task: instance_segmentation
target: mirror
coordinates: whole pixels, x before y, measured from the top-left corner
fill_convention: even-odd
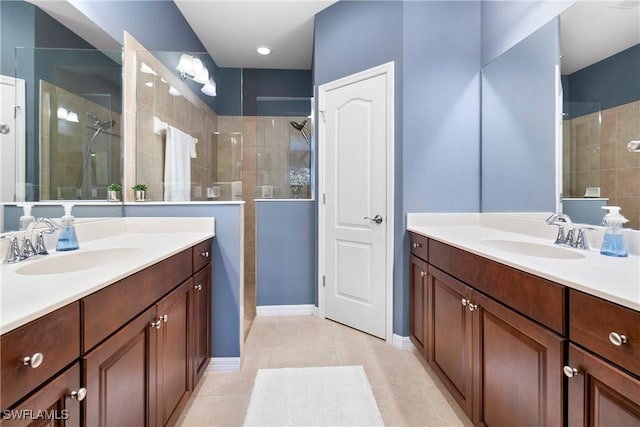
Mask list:
[[[637,3],[578,1],[560,15],[563,101],[563,210],[577,222],[599,225],[604,213],[600,206],[609,205],[621,206],[623,214],[630,220],[625,227],[640,228],[640,153],[628,150],[629,141],[640,140],[640,21]]]
[[[121,141],[122,83],[122,62],[120,52],[103,52],[93,49],[16,48],[15,77],[25,80],[28,88],[33,87],[32,93],[27,92],[26,141],[26,167],[24,183],[16,183],[25,187],[17,190],[28,201],[81,200],[107,200],[107,186],[113,182],[121,182],[122,145]]]
[[[640,140],[640,22],[637,2],[624,3],[581,0],[482,69],[482,211],[552,211],[560,204],[559,195],[563,196],[561,207],[575,222],[599,225],[603,216],[602,205],[618,205],[629,222],[624,226],[637,229],[640,225],[640,153],[628,151],[629,141]],[[557,125],[562,113],[562,128]]]

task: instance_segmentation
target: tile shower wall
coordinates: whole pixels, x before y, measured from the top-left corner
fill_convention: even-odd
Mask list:
[[[78,199],[77,190],[88,142],[95,129],[91,127],[94,121],[88,118],[87,112],[91,112],[101,119],[115,120],[115,125],[97,137],[92,145],[92,151],[95,155],[87,166],[82,184],[83,192],[81,199],[106,199],[106,187],[113,181],[120,181],[121,173],[121,115],[115,112],[41,79],[40,84],[40,147],[41,158],[40,171],[40,200]],[[78,123],[55,119],[58,105],[78,114]]]
[[[572,197],[583,197],[586,187],[600,187],[602,197],[609,197],[608,204],[621,206],[623,214],[629,219],[628,227],[640,228],[640,153],[630,152],[626,149],[630,140],[640,140],[640,100],[588,115],[569,120],[569,124],[565,123],[564,140],[570,142],[564,145],[564,181],[565,185],[564,192]],[[565,167],[569,164],[570,168]]]

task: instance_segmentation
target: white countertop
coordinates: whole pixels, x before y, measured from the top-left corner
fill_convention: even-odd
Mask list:
[[[561,246],[566,249],[585,256],[579,259],[561,259],[521,254],[496,248],[481,241],[486,240],[508,240],[525,242],[555,247],[554,243],[557,228],[546,225],[544,218],[549,214],[529,215],[495,214],[407,214],[407,229],[450,245],[549,280],[594,295],[640,312],[640,258],[638,254],[638,233],[634,231],[625,231],[625,239],[630,255],[624,258],[602,256],[599,251],[603,231],[599,229],[589,237],[589,243],[592,249],[588,251]]]
[[[47,243],[50,254],[15,264],[0,264],[0,335],[5,333],[105,287],[113,283],[214,236],[215,222],[214,218],[117,218],[111,219],[81,222],[75,224],[80,245],[80,250],[55,253],[56,236],[52,235]],[[116,263],[59,274],[33,275],[18,274],[16,271],[32,263],[37,263],[38,259],[49,260],[89,251],[113,248],[134,248],[138,249],[122,260]],[[6,241],[2,242],[1,254],[6,254]]]

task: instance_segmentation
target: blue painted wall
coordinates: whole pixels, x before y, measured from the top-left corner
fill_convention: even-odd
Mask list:
[[[257,102],[258,97],[307,97],[309,98],[313,96],[313,87],[311,70],[285,70],[263,69],[243,69],[243,115],[247,116],[268,115],[298,115],[296,114],[282,114],[283,111],[262,108],[258,107]],[[310,103],[306,102],[305,106],[308,115]],[[300,107],[295,106],[298,112]]]
[[[402,189],[403,194],[402,217],[402,239],[396,250],[396,299],[403,298],[402,310],[396,310],[395,331],[404,336],[409,335],[409,272],[407,267],[409,258],[409,245],[406,230],[406,212],[478,212],[480,205],[480,10],[480,1],[429,1],[424,2],[406,2],[404,10],[403,82],[404,88],[402,122],[397,124],[403,126]],[[402,283],[400,294],[398,283]]]
[[[256,206],[256,243],[257,247],[256,296],[257,306],[283,305],[316,304],[316,250],[317,244],[315,227],[316,207],[315,201],[257,201]]]
[[[482,0],[481,4],[482,48],[482,64],[485,65],[540,28],[567,8],[578,0],[541,0],[531,1],[509,0],[504,1],[498,0]]]
[[[563,85],[565,100],[575,103],[599,103],[602,110],[640,100],[640,43],[634,46],[589,66],[563,77]],[[569,111],[570,119],[596,111],[588,108],[580,111]]]
[[[240,357],[240,272],[242,249],[241,231],[243,227],[243,204],[206,204],[178,205],[164,204],[162,205],[125,205],[125,216],[132,217],[211,217],[215,218],[215,235],[212,251],[212,324],[211,341],[213,357]]]
[[[482,212],[554,211],[556,206],[555,167],[555,132],[556,126],[555,107],[556,99],[554,91],[556,75],[556,67],[559,63],[559,18],[550,22],[483,68],[482,99]]]

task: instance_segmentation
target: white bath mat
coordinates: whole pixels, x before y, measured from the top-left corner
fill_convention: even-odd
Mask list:
[[[384,426],[374,395],[362,366],[341,366],[334,367],[289,368],[279,369],[260,369],[257,374],[244,423],[245,427],[264,426]]]

